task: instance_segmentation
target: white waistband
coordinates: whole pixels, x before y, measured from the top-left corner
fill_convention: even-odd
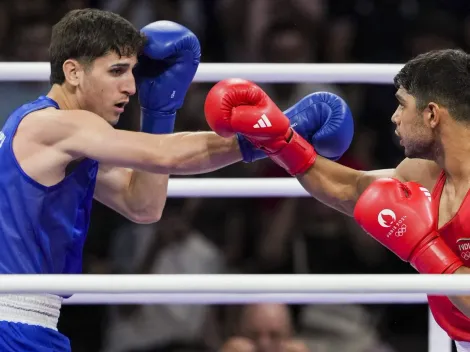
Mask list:
[[[470,342],[463,342],[455,341],[457,351],[460,352],[470,352]]]
[[[35,325],[56,330],[60,313],[61,304],[63,299],[58,296],[46,294],[42,295],[0,295],[0,320],[5,321]]]

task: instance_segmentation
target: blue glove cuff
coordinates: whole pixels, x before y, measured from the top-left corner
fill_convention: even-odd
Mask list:
[[[250,141],[247,140],[243,135],[239,134],[236,135],[236,136],[243,159],[244,163],[250,163],[260,159],[266,158],[268,156],[263,151],[254,147],[253,146]]]
[[[156,111],[144,108],[141,108],[142,116],[142,132],[150,133],[155,134],[168,134],[173,133],[174,129],[175,122],[176,116],[176,112],[169,113]]]

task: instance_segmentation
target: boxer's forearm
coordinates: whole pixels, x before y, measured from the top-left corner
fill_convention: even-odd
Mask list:
[[[326,205],[331,207],[348,215],[352,216],[355,204],[360,194],[358,186],[361,176],[361,172],[344,166],[324,158],[318,156],[314,164],[307,172],[302,175],[297,177],[300,183],[312,196]]]
[[[463,314],[469,318],[470,318],[470,295],[466,295],[462,296],[450,296],[448,297],[451,301]],[[463,266],[456,270],[454,274],[470,274],[470,268],[468,267]]]
[[[389,177],[395,177],[400,179],[396,173],[396,169],[388,169],[368,171],[358,171],[322,157],[318,156],[313,166],[305,173],[297,177],[300,183],[312,196],[326,205],[331,207],[350,216],[353,215],[355,205],[360,196],[371,183],[380,178]]]
[[[231,138],[224,138],[219,136],[213,132],[187,132],[179,133],[173,135],[174,138],[161,146],[166,151],[168,160],[167,173],[177,175],[190,175],[211,172],[242,160],[237,141],[235,137]]]

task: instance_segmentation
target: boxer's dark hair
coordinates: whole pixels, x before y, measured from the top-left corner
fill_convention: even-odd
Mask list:
[[[51,69],[50,84],[62,84],[65,80],[63,69],[63,63],[69,59],[75,59],[84,64],[91,64],[95,59],[103,56],[111,52],[115,52],[120,56],[125,56],[138,55],[142,50],[146,40],[144,36],[128,21],[122,17],[114,13],[96,9],[81,9],[70,11],[57,23],[52,27],[52,34],[49,52]]]
[[[395,77],[394,82],[396,89],[402,87],[410,94],[415,97],[417,109],[422,112],[429,102],[436,103],[446,108],[454,119],[460,121],[470,122],[470,55],[463,51],[458,49],[444,49],[427,52],[419,55],[407,62]]]

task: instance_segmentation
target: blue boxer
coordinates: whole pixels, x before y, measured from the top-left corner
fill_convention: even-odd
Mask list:
[[[98,168],[98,163],[90,159],[85,159],[59,183],[50,187],[42,185],[26,174],[15,158],[13,139],[23,118],[36,111],[49,108],[58,109],[58,104],[46,96],[24,105],[11,114],[1,131],[0,163],[2,170],[0,174],[0,230],[1,255],[0,260],[0,274],[76,274],[82,271],[82,251],[88,228],[92,202]],[[0,342],[0,351],[70,351],[70,345],[68,339],[57,331],[57,322],[59,317],[62,298],[50,295],[0,295]]]
[[[50,49],[51,63],[50,92],[20,107],[7,118],[0,135],[0,274],[80,274],[82,270],[82,253],[88,230],[93,198],[135,222],[148,223],[158,221],[164,206],[169,172],[161,172],[166,165],[157,158],[175,145],[174,141],[163,142],[173,130],[175,118],[197,69],[201,55],[197,37],[185,27],[169,21],[159,21],[144,27],[141,32],[119,15],[95,9],[82,9],[68,12],[53,28]],[[57,328],[63,296],[48,294],[18,294],[0,295],[0,351],[18,351],[65,352],[71,349],[69,340]],[[138,84],[143,118],[142,132],[121,131],[114,128],[131,96],[136,93],[136,79]],[[194,144],[190,142],[181,155],[194,156]],[[205,146],[207,136],[197,135],[195,142]],[[208,158],[204,150],[201,157]]]

